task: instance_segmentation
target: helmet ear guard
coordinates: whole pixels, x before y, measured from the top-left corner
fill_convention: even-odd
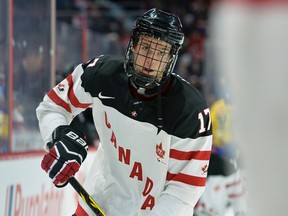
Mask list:
[[[176,15],[165,12],[154,8],[148,11],[142,16],[135,21],[133,30],[126,53],[124,66],[127,74],[131,79],[132,83],[138,87],[146,88],[150,89],[165,84],[173,70],[175,66],[178,57],[178,53],[181,48],[184,41],[184,36],[180,19]],[[139,41],[140,35],[146,35],[151,37],[157,39],[164,41],[171,45],[170,58],[163,73],[162,79],[158,81],[157,77],[152,78],[148,78],[144,74],[140,74],[135,71],[135,58],[133,50],[135,46]]]

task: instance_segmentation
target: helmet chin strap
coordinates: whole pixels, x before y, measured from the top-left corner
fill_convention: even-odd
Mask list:
[[[142,87],[134,83],[132,78],[130,78],[130,82],[132,86],[136,89],[137,93],[143,96],[149,97],[154,96],[158,93],[157,92],[158,86],[156,86],[152,88],[148,88]]]
[[[137,89],[137,93],[142,95],[146,95],[145,92],[145,88],[140,87],[138,88]]]
[[[159,134],[159,133],[163,127],[163,123],[162,110],[162,89],[160,85],[157,88],[157,125],[158,131],[157,129],[157,134]]]
[[[159,133],[163,127],[162,107],[162,89],[163,85],[159,85],[151,89],[146,89],[142,87],[137,87],[133,82],[131,78],[130,81],[130,82],[132,86],[136,89],[137,93],[143,96],[149,97],[154,96],[157,94],[157,134],[159,134]]]

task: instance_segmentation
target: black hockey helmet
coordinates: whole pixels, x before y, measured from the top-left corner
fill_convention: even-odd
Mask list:
[[[170,74],[173,70],[175,66],[178,57],[178,53],[183,44],[184,38],[184,34],[182,29],[182,25],[180,19],[176,15],[153,8],[146,12],[140,17],[135,21],[133,30],[127,50],[125,60],[125,69],[127,74],[131,79],[132,83],[138,87],[147,89],[151,89],[155,87],[163,84],[167,81]],[[139,40],[140,35],[147,35],[157,39],[162,40],[168,43],[172,46],[170,53],[170,59],[167,64],[161,80],[159,80],[155,77],[148,77],[141,73],[137,73],[135,70],[135,57],[133,52],[133,48]]]

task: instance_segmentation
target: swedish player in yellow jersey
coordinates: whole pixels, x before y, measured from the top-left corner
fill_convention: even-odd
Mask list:
[[[231,104],[228,99],[223,97],[215,101],[212,105],[210,111],[211,109],[211,117],[213,124],[213,131],[214,135],[213,140],[213,150],[219,155],[224,157],[233,158],[235,157],[235,152],[233,144],[232,120],[232,108]]]

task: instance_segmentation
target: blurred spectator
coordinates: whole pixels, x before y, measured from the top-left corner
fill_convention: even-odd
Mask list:
[[[7,152],[8,150],[8,120],[7,107],[8,105],[6,91],[6,78],[4,73],[0,71],[0,153],[3,152]]]
[[[24,1],[15,1],[14,7],[14,54],[13,59],[14,63],[13,68],[14,69],[13,76],[13,89],[14,101],[13,105],[17,110],[17,116],[21,115],[24,120],[24,125],[25,129],[36,129],[38,126],[34,110],[43,97],[44,93],[50,86],[50,28],[51,14],[47,10],[50,6],[50,2],[46,1],[29,0],[28,2]]]
[[[6,112],[2,110],[0,110],[0,153],[7,152],[8,150],[8,116]]]
[[[50,84],[49,80],[50,76],[48,64],[45,57],[47,54],[47,49],[45,56],[45,52],[43,44],[41,41],[34,40],[30,38],[32,40],[25,41],[22,55],[22,58],[17,67],[15,67],[14,74],[14,91],[15,99],[22,108],[17,110],[21,113],[24,118],[25,126],[28,128],[33,127],[37,127],[37,122],[34,110],[37,106],[43,97],[44,93],[44,90],[49,88]]]
[[[87,8],[88,22],[88,27],[93,31],[95,31],[101,33],[109,33],[113,32],[119,34],[121,33],[121,19],[119,20],[118,16],[113,16],[111,9],[99,3],[97,4],[92,4]]]
[[[7,102],[7,92],[6,77],[4,73],[3,73],[1,69],[0,72],[0,110],[6,110]]]
[[[62,21],[72,24],[77,22],[77,19],[82,19],[79,17],[82,11],[86,10],[91,2],[94,2],[91,0],[59,0],[57,1],[56,2],[56,8],[58,13],[57,15],[57,19],[60,21]]]

